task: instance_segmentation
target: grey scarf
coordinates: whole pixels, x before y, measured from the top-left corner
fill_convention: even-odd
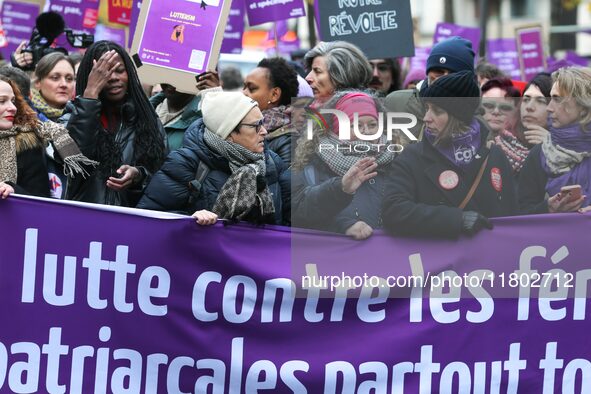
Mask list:
[[[258,209],[258,214],[260,219],[273,215],[275,211],[272,198],[264,179],[266,172],[265,158],[263,153],[255,153],[235,143],[223,140],[214,133],[206,129],[204,133],[204,141],[209,148],[229,160],[230,169],[232,173],[222,188],[213,207],[213,212],[223,219],[244,219],[254,208]]]

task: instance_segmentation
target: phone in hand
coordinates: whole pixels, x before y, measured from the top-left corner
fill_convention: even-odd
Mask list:
[[[569,185],[561,188],[561,198],[566,198],[568,202],[574,201],[580,199],[582,195],[581,185]]]

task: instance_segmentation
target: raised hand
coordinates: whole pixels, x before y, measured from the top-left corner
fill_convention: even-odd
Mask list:
[[[367,157],[357,161],[342,177],[342,189],[345,193],[354,194],[361,185],[366,181],[376,176],[377,163],[375,162],[375,158],[371,157]]]
[[[86,98],[97,99],[99,95],[110,79],[112,74],[120,64],[118,61],[118,54],[115,50],[111,50],[105,53],[97,60],[93,60],[93,67],[88,77],[87,85],[83,95]]]

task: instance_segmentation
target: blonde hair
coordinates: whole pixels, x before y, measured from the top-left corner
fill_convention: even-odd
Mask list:
[[[565,96],[573,98],[577,104],[585,110],[586,114],[580,118],[580,123],[585,126],[589,125],[591,122],[591,68],[585,67],[568,67],[566,68],[562,68],[554,72],[552,76],[554,83],[557,83],[561,93]]]

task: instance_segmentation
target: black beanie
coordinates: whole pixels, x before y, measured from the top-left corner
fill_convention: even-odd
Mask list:
[[[426,69],[427,75],[432,68],[439,68],[448,70],[453,73],[464,70],[470,71],[474,71],[474,63],[475,53],[473,50],[471,41],[458,36],[454,36],[438,43],[432,49],[427,60]]]
[[[431,102],[433,103],[464,123],[469,124],[480,104],[480,90],[476,81],[476,75],[470,71],[461,71],[455,73],[446,75],[439,78],[428,86],[420,91],[420,97],[423,98],[423,102]]]

